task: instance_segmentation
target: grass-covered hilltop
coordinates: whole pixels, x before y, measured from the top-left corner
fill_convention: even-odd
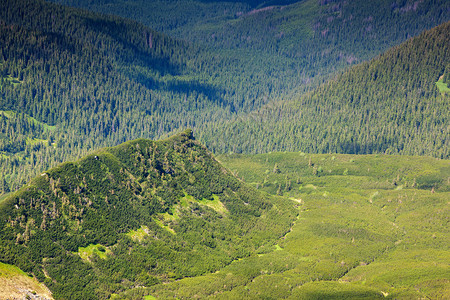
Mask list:
[[[155,141],[140,139],[111,148],[105,148],[75,162],[68,162],[44,172],[10,197],[0,203],[0,261],[15,265],[44,282],[57,299],[106,299],[112,295],[138,286],[145,287],[214,272],[236,260],[258,253],[270,252],[275,240],[287,233],[297,212],[291,203],[264,194],[244,184],[218,163],[204,147],[193,139],[192,134],[189,130],[165,140]]]

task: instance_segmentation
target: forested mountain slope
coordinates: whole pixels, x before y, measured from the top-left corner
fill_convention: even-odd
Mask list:
[[[450,207],[448,200],[450,196],[450,161],[421,156],[325,154],[309,154],[301,152],[279,152],[254,155],[242,154],[227,154],[218,156],[218,160],[247,183],[261,190],[282,196],[286,204],[297,207],[299,214],[289,232],[270,247],[259,253],[236,261],[213,273],[171,281],[144,287],[138,286],[119,293],[117,299],[291,299],[443,299],[450,293],[448,263],[450,256],[448,218]]]
[[[270,55],[273,62],[268,63],[258,62],[260,71],[266,69],[268,64],[276,64],[271,71],[272,77],[268,82],[282,76],[284,81],[310,82],[321,75],[327,75],[341,68],[370,59],[407,39],[442,23],[450,20],[447,1],[384,0],[372,1],[356,0],[350,1],[340,0],[324,1],[314,0],[292,1],[231,1],[165,0],[151,1],[135,0],[129,1],[113,0],[109,1],[89,0],[76,1],[70,0],[53,0],[57,2],[133,19],[176,38],[191,41],[215,52],[218,57],[234,56],[237,64],[243,65],[242,71],[251,75],[246,68],[249,57],[262,57]],[[296,78],[291,78],[286,73],[285,68],[295,70]]]
[[[222,130],[207,133],[202,137],[213,150],[222,153],[227,151],[256,153],[269,151],[300,150],[312,153],[391,153],[426,155],[444,158],[448,158],[450,154],[449,145],[450,93],[441,92],[435,84],[441,78],[447,78],[450,70],[450,21],[405,42],[371,61],[355,67],[344,74],[293,101],[273,103],[246,117],[224,125]]]
[[[369,4],[356,5],[360,2],[301,1],[293,4],[289,1],[262,2],[254,1],[222,3],[227,9],[239,5],[244,5],[243,12],[225,22],[208,17],[208,22],[218,22],[219,29],[209,26],[204,29],[231,34],[229,40],[235,41],[242,40],[244,44],[228,45],[226,34],[215,42],[207,40],[212,36],[187,24],[184,30],[200,33],[193,43],[175,40],[133,21],[111,16],[103,16],[38,0],[0,1],[0,195],[16,190],[41,171],[66,160],[78,158],[99,147],[112,146],[128,140],[141,137],[154,139],[186,127],[195,128],[199,139],[216,151],[243,151],[257,152],[289,148],[280,144],[276,137],[263,139],[257,147],[244,146],[252,140],[245,131],[242,137],[237,130],[222,129],[224,123],[258,109],[271,101],[290,99],[300,90],[310,89],[312,83],[341,67],[358,62],[389,46],[383,39],[386,35],[396,43],[410,35],[449,18],[449,12],[443,1],[401,2],[397,3],[381,14]],[[311,151],[325,151],[323,147],[302,147]],[[218,2],[198,2],[206,8]],[[238,37],[249,29],[249,39]],[[185,1],[166,4],[177,7]],[[230,144],[245,140],[243,146]],[[369,28],[370,34],[361,32],[362,28]],[[383,1],[381,12],[388,9]],[[173,14],[179,14],[178,8],[173,10]],[[159,6],[163,2],[151,2]],[[116,2],[108,1],[111,7]],[[274,147],[273,142],[282,145]]]
[[[274,86],[266,85],[260,89],[253,89],[253,83],[239,70],[224,71],[229,62],[223,61],[212,74],[204,70],[202,59],[214,59],[207,56],[198,55],[199,49],[169,38],[133,21],[128,21],[115,17],[102,17],[96,14],[65,7],[37,0],[7,1],[0,2],[0,164],[1,170],[0,187],[1,193],[15,190],[42,170],[63,161],[84,155],[90,150],[113,145],[135,138],[143,137],[154,138],[188,126],[199,128],[208,121],[219,124],[238,111],[249,111],[267,102],[267,97],[262,97],[269,89],[280,90]]]
[[[125,143],[113,148],[105,148],[75,162],[68,162],[42,173],[13,195],[0,203],[0,261],[16,265],[24,271],[31,273],[46,284],[57,299],[105,299],[115,293],[139,286],[143,287],[213,272],[239,258],[266,251],[276,240],[287,232],[297,213],[291,202],[269,196],[245,185],[217,162],[203,145],[193,139],[189,130],[165,140],[155,141],[141,139]]]

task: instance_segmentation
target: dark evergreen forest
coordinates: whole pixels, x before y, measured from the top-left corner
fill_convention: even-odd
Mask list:
[[[341,69],[367,60],[426,30],[450,20],[450,14],[445,0],[432,1],[390,0],[366,1],[348,1],[340,0],[324,1],[314,0],[292,1],[230,1],[160,0],[154,1],[132,0],[128,1],[114,0],[107,1],[91,0],[52,0],[56,2],[132,19],[177,39],[191,42],[215,54],[217,60],[232,56],[248,76],[254,75],[256,70],[247,70],[250,57],[261,57],[266,63],[258,63],[257,70],[261,73],[270,73],[272,80],[263,79],[263,84],[267,84],[281,77],[282,81],[295,82],[292,86],[298,86],[316,81]],[[288,69],[293,70],[294,79],[290,73],[285,73]],[[215,68],[214,63],[209,63],[209,67]]]
[[[448,159],[450,154],[449,143],[450,98],[448,92],[441,92],[436,84],[439,78],[448,78],[450,59],[449,45],[450,41],[450,23],[448,22],[409,40],[373,60],[355,67],[327,83],[293,101],[272,103],[255,112],[224,125],[219,131],[209,132],[203,137],[214,151],[221,152],[228,151],[258,153],[270,151],[303,151],[313,153],[339,153],[362,154],[380,153],[391,154],[424,155]],[[234,145],[219,143],[215,136],[220,135],[226,140],[234,139]]]

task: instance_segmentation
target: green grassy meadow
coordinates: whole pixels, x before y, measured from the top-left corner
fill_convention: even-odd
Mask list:
[[[442,299],[449,295],[450,262],[450,233],[448,229],[450,161],[424,157],[376,155],[344,155],[292,153],[272,153],[257,155],[223,155],[218,157],[219,161],[243,180],[257,188],[284,198],[286,202],[297,207],[300,214],[290,231],[275,244],[259,250],[258,254],[235,262],[215,273],[126,292],[121,296],[150,295],[159,298],[173,298],[264,299],[378,299],[417,299],[421,298]]]
[[[102,245],[98,244],[94,245],[95,244],[91,244],[86,247],[79,247],[77,254],[86,262],[90,262],[90,260],[94,255],[99,257],[101,259],[106,259],[108,254],[112,253],[109,249]]]
[[[440,92],[440,93],[444,94],[445,93],[450,93],[450,89],[447,84],[443,82],[443,78],[441,77],[436,83],[436,85],[438,88]]]

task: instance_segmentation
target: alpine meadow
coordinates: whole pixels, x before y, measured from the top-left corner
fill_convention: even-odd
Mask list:
[[[0,0],[0,299],[446,299],[450,299],[450,223],[450,6],[447,0],[126,0]]]

